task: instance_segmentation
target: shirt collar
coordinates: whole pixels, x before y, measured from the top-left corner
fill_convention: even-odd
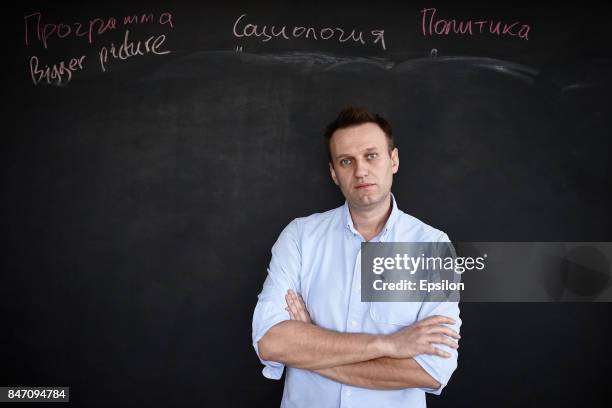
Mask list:
[[[390,215],[381,232],[377,235],[381,241],[386,238],[389,232],[392,228],[395,222],[399,216],[399,210],[393,193],[391,193],[392,206],[392,210]],[[351,233],[359,235],[359,233],[354,227],[352,219],[350,213],[348,205],[348,201],[345,201],[343,208],[343,218],[345,221],[345,226]]]

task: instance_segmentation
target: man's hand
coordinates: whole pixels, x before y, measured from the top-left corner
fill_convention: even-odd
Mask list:
[[[456,339],[460,338],[459,334],[443,324],[455,324],[454,320],[444,316],[431,316],[390,335],[383,336],[383,346],[385,351],[385,355],[392,358],[410,358],[422,354],[427,354],[439,356],[445,358],[451,357],[450,354],[434,346],[434,344],[443,344],[455,349],[459,348]],[[304,301],[301,296],[290,289],[285,296],[287,304],[286,309],[289,313],[291,320],[300,321],[306,323],[312,323]]]
[[[458,333],[443,324],[455,324],[454,320],[448,317],[436,315],[429,317],[417,322],[410,326],[390,335],[383,337],[387,356],[394,358],[405,358],[414,357],[421,354],[427,354],[439,356],[445,358],[451,357],[450,353],[448,353],[434,346],[434,344],[443,344],[455,349],[458,349],[458,343],[455,339],[461,339]]]
[[[432,316],[403,329],[396,333],[380,337],[379,345],[387,357],[379,357],[354,363],[342,364],[324,368],[309,368],[311,371],[338,382],[363,388],[378,389],[384,389],[427,388],[436,389],[440,387],[440,383],[432,377],[411,357],[421,354],[430,354],[448,358],[447,353],[433,346],[433,343],[446,344],[453,348],[457,348],[457,343],[448,337],[459,338],[458,334],[442,324],[453,324],[453,320],[443,316]],[[304,301],[301,296],[290,289],[286,294],[287,310],[291,319],[301,323],[313,324]]]
[[[288,307],[285,308],[288,312],[290,316],[291,320],[295,320],[300,321],[306,323],[312,323],[309,313],[307,309],[304,301],[301,295],[295,293],[293,290],[289,289],[285,295],[286,301]]]

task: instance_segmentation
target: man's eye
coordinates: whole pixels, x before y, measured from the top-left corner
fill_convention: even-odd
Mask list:
[[[369,159],[370,160],[376,158],[378,155],[378,153],[371,153],[366,156],[368,160]]]
[[[344,166],[348,165],[352,162],[351,161],[350,159],[341,159],[340,162],[341,165]]]

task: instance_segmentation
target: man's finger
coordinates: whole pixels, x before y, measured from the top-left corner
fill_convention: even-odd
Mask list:
[[[460,339],[461,337],[459,333],[458,333],[454,330],[445,326],[429,326],[430,328],[426,331],[430,334],[436,334],[440,333],[456,339]]]
[[[288,313],[290,317],[291,320],[295,320],[293,315],[291,311],[287,306],[285,309]]]
[[[302,301],[301,297],[298,294],[294,293],[293,296],[293,300],[297,306],[299,311],[303,318],[306,318],[306,312],[307,314],[306,307]]]
[[[435,315],[436,316],[431,316],[424,319],[418,322],[419,323],[423,325],[444,324],[449,324],[453,325],[457,322],[455,320],[448,317],[447,316]]]
[[[300,318],[300,314],[298,306],[297,306],[293,300],[291,298],[289,307],[290,307],[295,317],[299,320]]]
[[[444,358],[450,358],[451,356],[451,354],[444,351],[438,348],[435,347],[431,347],[433,348],[433,352],[427,354],[437,355]]]
[[[298,299],[301,304],[306,311],[307,309],[305,302],[302,297],[301,294],[298,294]]]
[[[286,294],[286,301],[289,308],[293,314],[296,318],[300,315],[299,314],[295,305],[293,299],[289,293],[287,296]]]
[[[310,314],[304,300],[303,299],[300,294],[300,299],[301,303],[303,306],[304,312],[308,320],[308,322],[311,322],[311,319]]]
[[[430,343],[441,344],[445,345],[454,349],[456,349],[459,347],[457,342],[453,340],[449,339],[449,338],[442,334],[436,334],[429,337],[428,340]]]
[[[309,317],[306,309],[305,306],[301,300],[295,292],[293,292],[292,295],[293,301],[296,306],[297,309],[299,314],[299,318],[303,320],[304,322],[308,322],[309,321]]]

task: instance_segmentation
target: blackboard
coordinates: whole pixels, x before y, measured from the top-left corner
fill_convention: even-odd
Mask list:
[[[252,311],[265,276],[271,245],[290,219],[340,206],[344,199],[329,178],[322,134],[326,124],[346,105],[363,106],[383,115],[392,123],[402,162],[392,190],[403,210],[448,233],[454,241],[612,241],[610,148],[612,56],[607,7],[583,4],[570,6],[522,4],[383,2],[213,3],[131,2],[121,4],[27,3],[8,13],[5,40],[17,51],[5,77],[2,210],[4,249],[0,289],[3,318],[0,385],[70,385],[73,406],[201,406],[205,404],[276,406],[283,384],[263,379],[250,339]],[[608,339],[609,304],[465,304],[459,368],[441,397],[428,398],[431,406],[515,406],[522,404],[576,406],[602,397]]]

